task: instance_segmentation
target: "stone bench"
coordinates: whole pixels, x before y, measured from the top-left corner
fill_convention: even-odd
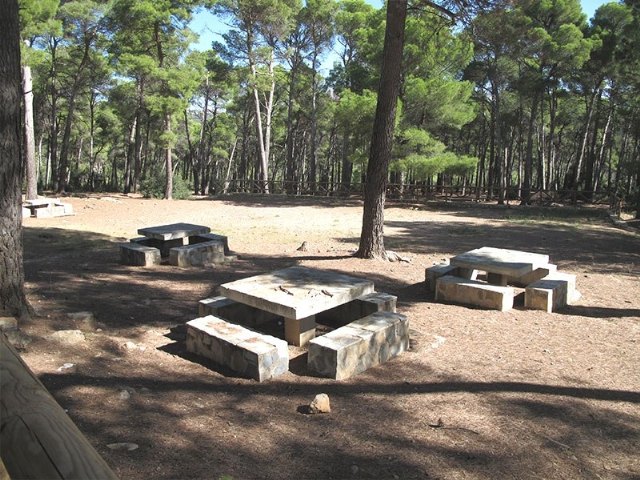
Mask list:
[[[189,321],[186,325],[187,329],[186,346],[187,351],[206,358],[220,366],[228,368],[241,376],[254,379],[260,382],[270,379],[287,372],[289,368],[288,344],[283,340],[271,336],[258,333],[238,325],[233,324],[215,316],[210,315]]]
[[[409,322],[405,316],[397,313],[389,312],[378,312],[367,316],[310,341],[308,349],[308,366],[310,370],[320,375],[338,380],[344,379],[362,372],[376,365],[381,364],[407,350],[409,346]]]
[[[467,305],[471,305],[476,306],[503,311],[509,310],[513,307],[514,291],[513,287],[492,285],[475,280],[470,280],[453,276],[447,275],[439,278],[437,281],[435,296],[436,301],[445,301]]]
[[[166,258],[170,256],[170,250],[173,248],[183,246],[186,244],[187,238],[180,238],[168,240],[162,240],[146,237],[137,237],[130,239],[130,242],[159,249],[162,258]]]
[[[383,292],[373,292],[361,296],[352,301],[317,314],[316,315],[316,323],[339,327],[347,324],[353,321],[381,311],[396,312],[397,297]]]
[[[160,264],[161,260],[160,250],[156,248],[136,243],[121,243],[119,246],[121,263],[125,265],[144,266],[150,266]]]
[[[223,296],[217,296],[198,301],[198,315],[202,317],[209,315],[213,315],[245,326],[256,327],[269,322],[284,322],[283,316],[278,315],[235,301]]]
[[[458,268],[447,263],[443,264],[437,264],[432,266],[425,269],[425,283],[427,291],[434,293],[436,288],[437,279],[443,276],[447,275],[451,275],[456,276],[458,272]]]
[[[170,249],[169,258],[169,264],[181,267],[201,265],[208,263],[225,263],[224,244],[219,241],[208,241],[204,242],[176,247]]]
[[[557,265],[553,264],[547,264],[528,273],[520,277],[514,278],[509,277],[508,281],[509,283],[519,287],[523,287],[523,288],[532,283],[542,279],[557,272]]]
[[[223,235],[212,233],[206,233],[189,237],[189,244],[195,244],[207,242],[211,241],[215,241],[222,242],[224,249],[224,254],[230,256],[231,252],[228,245],[228,237]]]
[[[525,289],[525,308],[540,310],[550,313],[556,310],[572,303],[578,299],[580,295],[576,289],[576,275],[556,272],[530,284]]]

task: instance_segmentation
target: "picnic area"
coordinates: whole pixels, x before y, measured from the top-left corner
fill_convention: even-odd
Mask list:
[[[89,194],[64,198],[76,215],[24,219],[24,262],[27,295],[38,315],[22,325],[23,336],[16,339],[23,359],[118,477],[130,479],[212,478],[219,479],[387,478],[392,479],[589,478],[632,479],[640,476],[640,233],[613,224],[602,207],[529,207],[435,201],[387,203],[385,211],[385,245],[402,259],[394,263],[354,258],[362,222],[361,199],[243,195],[166,201],[115,194]],[[438,300],[425,283],[425,269],[451,261],[469,269],[462,254],[489,247],[526,252],[574,276],[579,299],[550,310],[524,308],[524,287],[512,287],[513,307],[502,310]],[[327,378],[311,367],[307,342],[322,339],[332,328],[321,323],[321,312],[372,293],[374,289],[396,298],[395,311],[409,322],[409,344],[403,353],[343,379]],[[201,316],[201,301],[223,295],[284,318],[270,323],[264,335],[286,339],[287,366],[262,382],[248,377],[188,349],[188,323]],[[201,244],[225,237],[225,248],[218,255],[233,255],[233,261],[182,263],[165,260],[147,265],[123,265],[118,248],[140,233],[153,239],[155,226],[206,226],[183,235],[208,235]],[[310,415],[306,407],[321,392],[330,398],[331,412]],[[310,309],[295,295],[314,297]],[[305,326],[306,319],[316,315],[317,325]],[[306,274],[304,289],[294,282]],[[356,279],[345,290],[342,281]]]

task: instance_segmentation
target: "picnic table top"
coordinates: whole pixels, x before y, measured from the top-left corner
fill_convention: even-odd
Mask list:
[[[184,223],[177,223],[173,224],[163,225],[138,229],[138,234],[142,235],[146,237],[164,241],[181,238],[210,233],[210,228],[206,226]]]
[[[458,267],[479,270],[514,277],[520,277],[549,263],[549,255],[539,254],[522,251],[490,247],[482,247],[455,256],[450,259],[450,264]]]
[[[295,266],[269,273],[243,279],[221,285],[220,290],[221,294],[238,302],[291,319],[302,319],[348,302],[353,300],[360,296],[374,291],[374,285],[372,281],[333,272],[300,266]]]

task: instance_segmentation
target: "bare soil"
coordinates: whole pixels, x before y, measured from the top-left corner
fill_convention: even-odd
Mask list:
[[[115,472],[123,479],[343,479],[347,478],[536,479],[640,479],[640,234],[614,227],[601,209],[503,207],[449,203],[387,204],[385,230],[387,248],[411,259],[409,264],[353,259],[360,232],[362,205],[359,200],[242,196],[184,201],[168,201],[97,195],[65,199],[75,208],[76,216],[25,220],[25,265],[28,296],[38,315],[22,326],[32,340],[21,355]],[[291,372],[265,384],[237,377],[185,352],[183,323],[196,317],[198,300],[214,295],[219,284],[297,264],[374,279],[377,290],[398,295],[398,311],[408,316],[411,326],[411,351],[345,382],[314,377],[307,369],[304,349],[291,347]],[[487,245],[549,254],[560,270],[576,274],[581,301],[554,314],[522,309],[522,303],[507,313],[436,303],[424,286],[424,268],[460,252]],[[211,267],[179,268],[165,265],[149,268],[120,266],[117,243],[136,236],[139,228],[175,222],[203,224],[229,237],[230,247],[241,257],[234,263]],[[308,415],[301,413],[317,393],[329,394],[332,410],[330,414]],[[73,345],[53,339],[52,332],[80,328],[86,337]],[[109,443],[135,442],[136,450],[108,448]],[[91,311],[96,321],[69,317],[69,313]],[[304,240],[309,245],[306,252],[296,250]]]

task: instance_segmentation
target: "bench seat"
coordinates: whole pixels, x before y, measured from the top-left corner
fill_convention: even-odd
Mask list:
[[[208,263],[225,263],[224,244],[219,241],[213,240],[210,241],[171,248],[169,255],[169,264],[181,267],[200,265]]]
[[[572,303],[579,298],[579,294],[576,289],[576,275],[557,272],[547,276],[528,285],[525,289],[525,308],[540,310],[550,313],[556,310]]]
[[[427,291],[434,293],[436,288],[437,279],[443,276],[447,275],[451,275],[455,276],[458,272],[458,267],[453,266],[447,263],[433,265],[433,266],[425,268],[425,283]]]
[[[125,265],[142,266],[149,266],[156,265],[161,263],[161,257],[160,250],[156,248],[136,243],[122,243],[119,245],[120,253],[120,262]]]
[[[509,310],[513,307],[514,291],[513,287],[493,285],[482,282],[449,275],[438,277],[435,296],[436,301],[442,301],[475,306],[503,311]]]
[[[186,346],[187,351],[212,360],[215,364],[228,368],[241,376],[254,379],[260,382],[270,379],[287,372],[289,368],[289,357],[287,343],[283,340],[256,332],[214,316],[210,315],[189,321],[186,325],[187,329]]]
[[[407,350],[409,346],[409,322],[405,316],[394,312],[376,312],[310,341],[308,351],[308,366],[310,370],[322,376],[338,380],[345,379],[376,365],[381,364]]]

